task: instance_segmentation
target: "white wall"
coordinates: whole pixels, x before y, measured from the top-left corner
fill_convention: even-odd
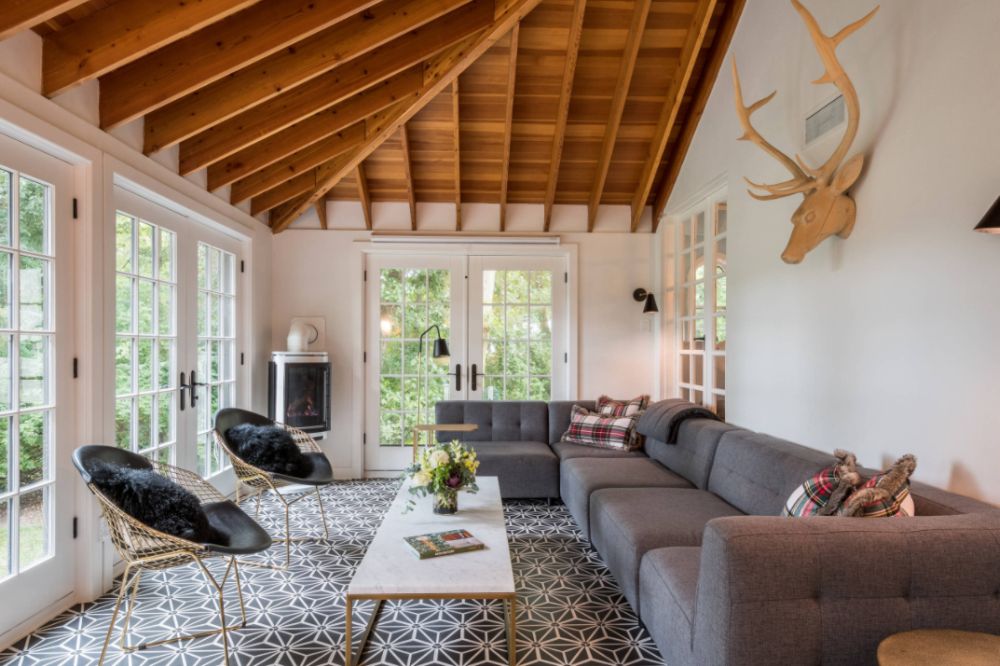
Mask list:
[[[360,260],[353,246],[370,238],[370,232],[308,229],[315,223],[309,218],[299,226],[276,236],[273,241],[273,333],[275,347],[283,350],[285,333],[293,316],[322,316],[326,318],[327,346],[333,368],[333,434],[324,445],[340,477],[349,476],[362,469],[360,438],[362,397],[355,393],[359,373],[355,351],[361,349],[359,320],[362,310],[362,281]],[[562,244],[576,244],[578,252],[578,396],[593,399],[603,392],[622,397],[653,392],[656,372],[652,333],[631,293],[637,287],[650,288],[651,235],[619,233],[565,233],[560,236]],[[364,225],[358,204],[339,203],[329,205],[331,226],[356,228]],[[421,222],[442,220],[454,212],[451,205],[421,204]],[[406,209],[405,204],[376,205],[376,226],[388,216],[398,216],[397,208]],[[585,209],[563,211],[567,225],[575,225]],[[469,207],[465,218],[486,214],[478,207]],[[525,207],[518,214],[530,218],[541,211]]]
[[[1000,503],[994,471],[1000,467],[1000,349],[995,342],[1000,323],[1000,239],[971,231],[1000,192],[1000,133],[997,128],[1000,4],[992,0],[885,0],[871,23],[839,46],[839,54],[861,97],[862,127],[853,149],[869,155],[864,175],[854,189],[859,215],[850,240],[830,239],[796,266],[785,265],[779,257],[791,229],[789,219],[801,197],[765,203],[750,200],[740,178],[771,182],[789,177],[778,164],[752,144],[734,141],[741,132],[735,115],[728,60],[716,85],[667,210],[676,210],[710,180],[724,173],[729,183],[729,303],[728,415],[733,422],[827,450],[839,447],[854,450],[865,464],[876,466],[909,451],[919,458],[916,478]],[[786,2],[750,2],[733,41],[748,104],[777,88],[778,96],[753,117],[759,132],[788,153],[802,151],[802,117],[831,96],[834,87],[809,85],[823,70],[798,14]],[[830,34],[872,9],[872,0],[805,1]],[[804,155],[815,164],[827,156],[807,150]]]

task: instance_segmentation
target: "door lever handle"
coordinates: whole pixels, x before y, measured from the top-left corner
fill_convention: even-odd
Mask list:
[[[484,373],[479,373],[477,368],[477,364],[473,363],[470,369],[470,391],[477,391],[477,377],[485,376]]]
[[[207,384],[196,381],[196,371],[192,370],[190,373],[190,381],[189,388],[191,392],[190,397],[190,403],[192,407],[195,407],[199,398],[196,391],[196,387],[201,386],[207,386]],[[182,382],[183,380],[183,372],[182,374]]]
[[[455,391],[461,391],[462,377],[462,365],[458,362],[455,367],[454,375],[455,379]]]

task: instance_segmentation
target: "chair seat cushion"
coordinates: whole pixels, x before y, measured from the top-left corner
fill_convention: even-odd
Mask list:
[[[653,460],[645,457],[610,458],[579,457],[563,461],[560,471],[560,495],[585,536],[589,536],[590,526],[590,497],[593,492],[604,488],[655,487],[694,488],[691,483]]]
[[[308,464],[304,467],[308,469],[308,473],[302,476],[298,476],[289,474],[273,473],[274,478],[293,483],[318,486],[332,483],[334,479],[332,467],[326,456],[320,452],[307,452],[301,454]]]
[[[642,557],[639,575],[640,617],[652,636],[666,662],[670,664],[684,664],[693,663],[692,648],[692,638],[701,552],[700,547],[673,547],[651,550]]]
[[[559,485],[559,460],[546,443],[539,441],[466,441],[467,446],[475,451],[480,464],[477,476],[498,476],[502,498],[549,498],[558,497]]]
[[[560,441],[550,445],[552,449],[561,461],[582,457],[603,458],[646,458],[645,454],[639,450],[628,451],[613,449],[598,448]]]
[[[210,534],[206,539],[197,541],[207,547],[210,551],[227,554],[250,554],[267,550],[273,544],[269,534],[237,505],[230,501],[207,503],[203,508],[210,527]]]
[[[297,445],[291,433],[285,429],[274,425],[261,425],[250,423],[241,423],[228,429],[223,435],[232,446],[236,455],[248,464],[271,473],[286,475],[297,478],[307,477],[312,471],[311,466],[312,460],[306,457]]]
[[[638,588],[639,565],[644,554],[656,548],[676,546],[700,546],[706,522],[719,517],[744,515],[738,510],[708,491],[674,488],[611,488],[596,491],[590,495],[590,514],[591,540],[620,585],[625,596],[635,610],[640,607]]]

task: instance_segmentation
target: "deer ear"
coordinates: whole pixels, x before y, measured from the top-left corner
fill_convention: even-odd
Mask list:
[[[850,188],[856,181],[860,175],[864,162],[864,155],[859,153],[842,165],[835,176],[831,187],[839,194]]]

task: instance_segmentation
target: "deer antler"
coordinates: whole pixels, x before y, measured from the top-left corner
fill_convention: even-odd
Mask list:
[[[857,133],[860,119],[860,105],[857,92],[836,55],[835,48],[849,36],[869,22],[881,7],[877,6],[865,16],[843,28],[832,37],[824,35],[817,21],[799,0],[791,0],[794,7],[803,18],[819,56],[824,65],[825,71],[823,76],[812,82],[816,84],[832,83],[839,89],[844,98],[848,117],[848,125],[839,145],[824,164],[816,170],[808,167],[800,157],[796,155],[796,161],[816,179],[826,182],[833,174],[844,159]]]

